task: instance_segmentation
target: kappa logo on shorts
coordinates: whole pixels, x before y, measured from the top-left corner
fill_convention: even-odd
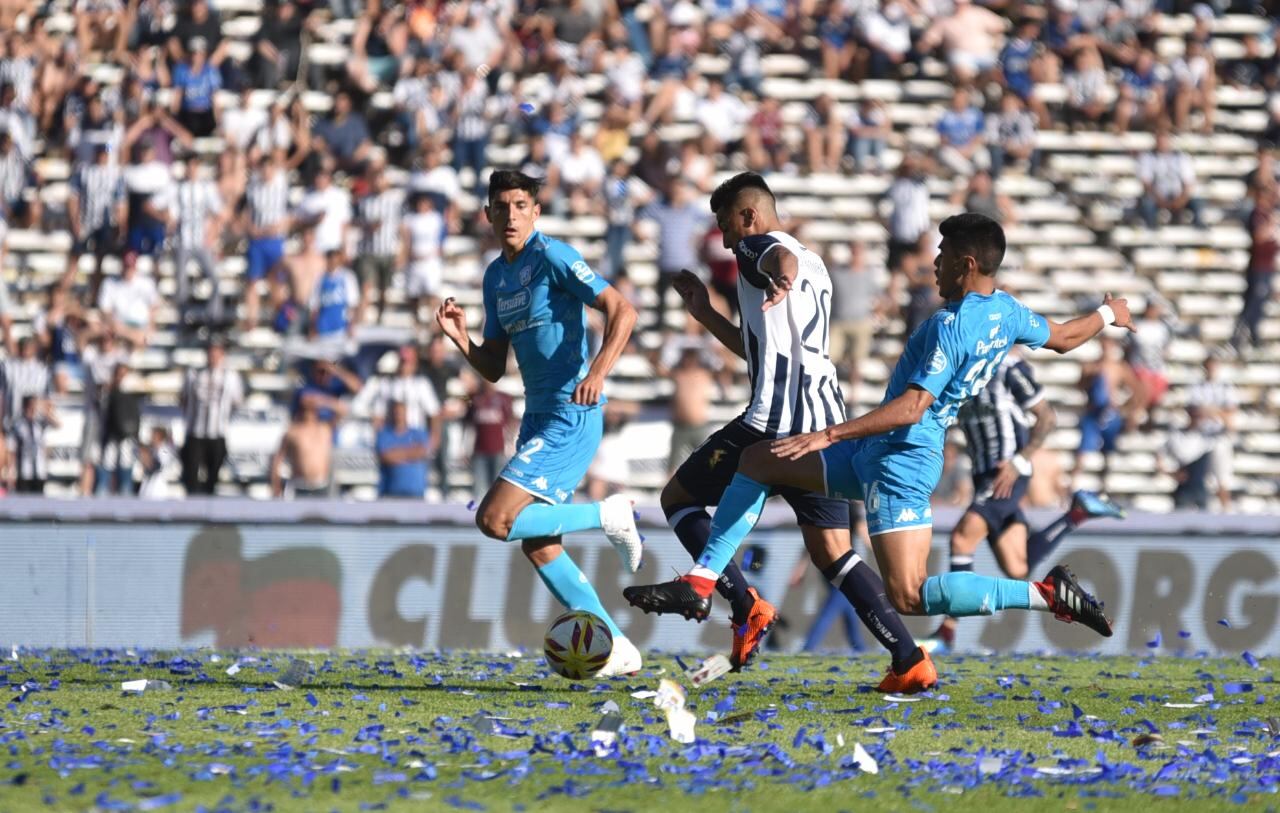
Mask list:
[[[917,521],[919,517],[915,510],[910,508],[904,508],[899,513],[895,521],[898,522],[910,522]]]
[[[541,476],[532,481],[532,485],[540,491],[547,491],[549,487],[549,483],[545,477]]]
[[[932,375],[937,375],[942,373],[947,367],[947,358],[941,348],[936,348],[930,358],[927,367],[927,372]]]

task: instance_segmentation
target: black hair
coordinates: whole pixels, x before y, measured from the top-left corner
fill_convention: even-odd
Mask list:
[[[499,170],[491,173],[489,180],[487,199],[491,204],[501,192],[512,190],[522,190],[528,193],[532,199],[536,199],[541,189],[542,184],[541,180],[516,170]]]
[[[732,204],[741,192],[747,189],[758,189],[764,192],[771,201],[775,201],[775,197],[764,178],[760,174],[753,172],[742,172],[730,178],[719,185],[712,194],[710,200],[710,208],[713,213],[717,213],[724,207]]]
[[[954,254],[973,256],[982,273],[989,276],[994,275],[1002,262],[1006,249],[1006,239],[1003,229],[999,223],[985,215],[972,212],[966,212],[951,216],[942,221],[939,227],[941,235],[948,240]]]

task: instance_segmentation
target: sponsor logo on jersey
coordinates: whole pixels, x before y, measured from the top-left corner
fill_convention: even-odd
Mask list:
[[[910,508],[904,508],[899,513],[895,521],[900,523],[917,521],[919,517],[915,510]]]
[[[947,358],[941,348],[936,348],[930,358],[927,367],[927,372],[932,375],[937,375],[942,373],[947,367]]]
[[[753,260],[757,259],[758,253],[748,248],[745,240],[741,240],[736,248],[737,252],[748,259]]]
[[[526,290],[520,290],[509,296],[499,296],[497,303],[497,311],[500,316],[508,315],[528,307],[530,299],[530,293]]]
[[[943,326],[949,326],[954,322],[956,318],[956,313],[947,313],[943,318]]]
[[[1002,314],[998,312],[989,314],[988,319],[991,321],[998,321],[1002,319]]]
[[[1008,338],[1003,336],[990,342],[985,342],[979,340],[975,348],[975,354],[980,355],[985,355],[996,349],[1005,348],[1009,343]]]
[[[571,270],[577,279],[584,284],[588,284],[595,280],[596,275],[590,268],[585,261],[580,260],[573,263]]]

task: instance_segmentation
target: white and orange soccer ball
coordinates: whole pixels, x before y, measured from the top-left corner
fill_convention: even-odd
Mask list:
[[[544,653],[548,666],[559,675],[572,680],[589,678],[599,672],[608,662],[613,650],[613,635],[601,619],[586,611],[568,611],[554,620],[544,637]]]

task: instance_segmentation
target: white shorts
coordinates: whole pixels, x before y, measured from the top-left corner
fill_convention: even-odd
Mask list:
[[[996,65],[996,59],[993,55],[968,52],[953,49],[948,55],[948,60],[953,70],[974,75],[990,70]]]
[[[406,272],[406,293],[411,298],[419,298],[437,295],[442,285],[442,264],[438,259],[416,260],[411,262]]]

